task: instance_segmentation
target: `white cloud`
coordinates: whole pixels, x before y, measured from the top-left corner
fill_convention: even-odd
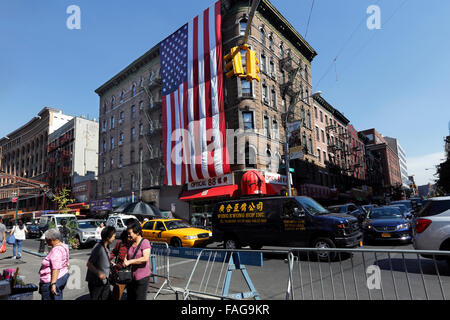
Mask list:
[[[441,160],[445,158],[445,152],[439,152],[431,154],[416,157],[408,158],[407,161],[408,171],[408,175],[414,175],[414,178],[417,185],[424,185],[430,183],[434,183],[437,178],[433,175],[436,174],[436,166],[443,162],[443,160]],[[430,169],[432,170],[425,170]]]

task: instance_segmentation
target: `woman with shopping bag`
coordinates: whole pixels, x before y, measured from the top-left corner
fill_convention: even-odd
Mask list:
[[[0,218],[0,253],[5,253],[6,251],[6,227],[3,223],[3,221],[1,217]]]
[[[12,259],[21,259],[22,242],[26,239],[26,233],[28,233],[27,229],[21,220],[20,220],[17,226],[16,224],[11,231],[11,235],[9,239],[8,240],[8,244],[12,244],[13,246],[13,255]]]
[[[69,276],[69,247],[61,241],[61,235],[58,229],[50,229],[45,232],[45,239],[48,245],[52,248],[51,250],[42,262],[40,270],[40,279],[39,292],[42,296],[42,300],[63,300],[63,291],[67,283]]]

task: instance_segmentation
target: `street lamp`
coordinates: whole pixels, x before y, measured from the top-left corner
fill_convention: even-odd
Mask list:
[[[290,160],[289,149],[288,128],[288,119],[290,114],[293,110],[294,105],[297,105],[294,103],[289,106],[289,107],[287,111],[284,115],[284,121],[285,137],[285,141],[284,145],[285,149],[285,162],[286,172],[287,182],[288,192],[288,196],[292,196],[291,186],[290,175]],[[323,93],[320,91],[318,91],[310,95],[299,100],[299,102],[303,102],[307,99],[313,97],[321,95]]]

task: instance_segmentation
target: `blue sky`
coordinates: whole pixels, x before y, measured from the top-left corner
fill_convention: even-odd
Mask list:
[[[433,172],[425,169],[435,166],[443,156],[443,137],[448,134],[450,115],[447,93],[450,82],[450,42],[449,1],[441,0],[422,1],[418,0],[315,0],[308,33],[306,38],[319,54],[312,63],[313,90],[321,90],[325,98],[348,117],[359,131],[374,127],[384,135],[397,137],[409,156],[412,172],[421,183],[427,183]],[[125,1],[87,0],[47,0],[43,1],[3,0],[0,4],[0,36],[2,43],[0,54],[0,136],[4,136],[29,120],[45,106],[60,108],[67,114],[98,117],[98,97],[93,91],[126,66],[213,2],[209,0],[184,1],[180,0],[164,1],[142,0]],[[271,1],[303,36],[305,32],[312,0],[273,0]],[[364,20],[369,17],[365,10],[372,4],[380,5],[382,30],[368,30]],[[66,29],[66,8],[73,4],[81,7],[81,30]],[[332,61],[341,50],[336,64],[326,73]]]

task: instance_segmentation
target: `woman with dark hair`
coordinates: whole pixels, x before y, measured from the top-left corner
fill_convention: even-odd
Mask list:
[[[115,241],[116,231],[114,227],[108,226],[101,231],[101,242],[97,243],[93,249],[87,264],[87,269],[86,280],[88,284],[91,300],[109,300],[111,292],[109,283],[110,267],[110,257],[109,246]]]
[[[131,266],[132,270],[132,280],[127,287],[127,300],[146,300],[148,287],[151,273],[150,270],[150,264],[149,262],[151,249],[150,242],[142,237],[142,229],[140,223],[135,221],[127,226],[128,239],[130,243],[127,256],[123,264],[124,267]]]
[[[15,241],[13,245],[13,255],[12,259],[21,259],[21,255],[22,243],[26,238],[26,233],[28,233],[28,231],[24,224],[23,224],[22,220],[19,220],[18,225],[15,225],[11,231],[10,235],[14,235],[15,239]]]
[[[112,296],[112,300],[121,300],[124,291],[126,287],[126,284],[118,283],[117,279],[118,271],[124,268],[123,262],[126,258],[128,251],[129,247],[128,234],[127,230],[124,230],[120,236],[120,240],[116,242],[115,248],[112,251],[110,256],[111,264],[112,264],[111,271],[113,282],[114,282]]]

